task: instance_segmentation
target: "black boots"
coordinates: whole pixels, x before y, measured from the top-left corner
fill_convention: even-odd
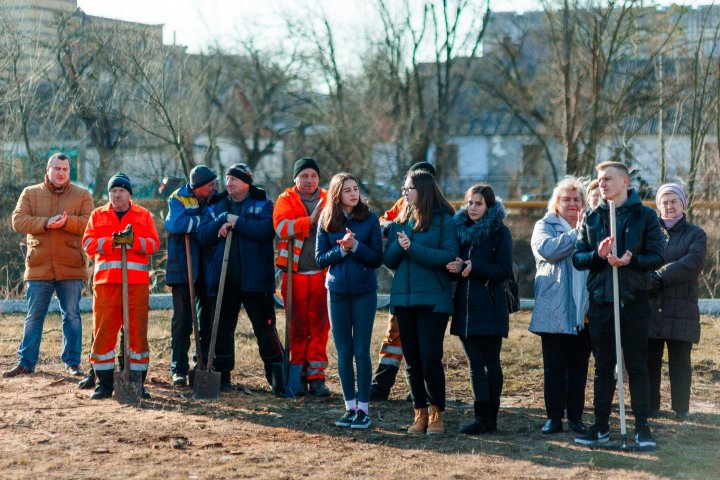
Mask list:
[[[496,417],[497,413],[496,409],[493,417],[493,410],[490,403],[485,401],[475,401],[474,403],[475,421],[461,428],[460,433],[471,435],[478,435],[492,433],[496,431]]]
[[[90,369],[88,371],[87,376],[78,383],[78,387],[81,389],[89,389],[95,387],[96,382],[95,379],[95,373],[94,368],[91,363]]]
[[[90,395],[90,399],[95,400],[103,399],[112,397],[113,387],[113,378],[114,370],[101,370],[95,372],[97,379],[97,384],[94,392]]]
[[[370,401],[383,401],[388,399],[391,390],[395,383],[399,368],[396,366],[383,364],[379,364],[375,372],[372,383]]]

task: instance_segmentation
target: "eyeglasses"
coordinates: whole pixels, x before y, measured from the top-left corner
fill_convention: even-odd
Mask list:
[[[416,190],[416,187],[403,187],[399,190],[402,195],[409,194],[411,190]]]

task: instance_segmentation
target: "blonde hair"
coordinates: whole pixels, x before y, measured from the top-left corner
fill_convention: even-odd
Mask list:
[[[547,211],[551,213],[559,214],[559,208],[558,208],[560,196],[563,191],[577,191],[580,195],[583,204],[583,208],[587,208],[587,194],[585,188],[581,179],[573,176],[566,176],[557,183],[553,190],[551,197],[548,202]]]

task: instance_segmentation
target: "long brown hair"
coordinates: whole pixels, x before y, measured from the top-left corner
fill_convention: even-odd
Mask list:
[[[410,181],[415,189],[417,194],[417,200],[415,206],[406,205],[400,216],[400,221],[405,224],[411,217],[416,221],[412,231],[428,231],[432,224],[433,209],[439,208],[443,213],[454,214],[455,210],[443,195],[433,177],[430,173],[420,170],[408,172],[406,179]]]
[[[352,180],[360,187],[360,183],[353,175],[344,172],[333,175],[328,188],[328,194],[325,206],[322,213],[320,224],[322,229],[328,232],[337,232],[343,230],[343,221],[345,217],[344,211],[341,204],[341,194],[345,181]],[[361,196],[357,205],[355,205],[350,213],[350,217],[356,221],[360,222],[366,220],[369,216],[369,208]]]

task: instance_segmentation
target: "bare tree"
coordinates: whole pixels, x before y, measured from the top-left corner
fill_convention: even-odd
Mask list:
[[[494,50],[487,53],[493,64],[479,78],[479,85],[498,101],[498,105],[513,113],[544,146],[548,160],[555,165],[547,141],[557,141],[562,147],[562,173],[584,175],[591,174],[601,143],[613,137],[622,145],[627,143],[643,125],[655,117],[662,105],[656,94],[654,78],[658,60],[667,50],[677,26],[677,22],[663,21],[664,15],[653,9],[642,8],[642,2],[631,0],[603,4],[590,0],[564,0],[560,3],[544,3],[544,13],[531,16],[533,21],[512,25],[520,33],[515,42],[509,37],[495,39]]]
[[[83,12],[78,10],[74,14],[58,19],[57,33],[56,56],[61,75],[63,91],[69,110],[82,124],[87,135],[98,154],[99,160],[94,173],[93,197],[97,200],[104,196],[106,183],[118,164],[118,150],[129,133],[123,113],[126,103],[118,84],[120,78],[112,73],[118,52],[113,48],[118,31],[94,27]]]

